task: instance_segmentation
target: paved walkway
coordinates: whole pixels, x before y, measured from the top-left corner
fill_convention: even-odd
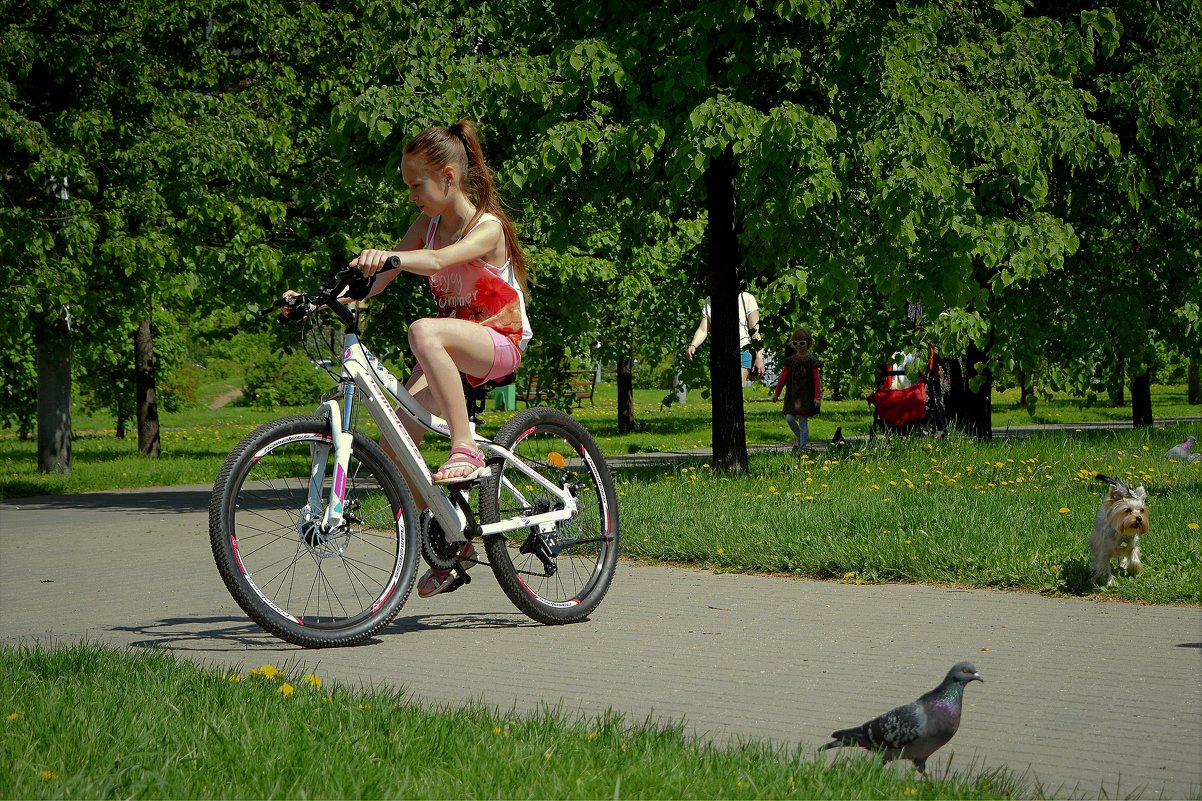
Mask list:
[[[0,642],[49,644],[87,641],[132,647],[166,647],[206,665],[256,667],[265,663],[316,671],[328,681],[404,687],[415,701],[457,704],[470,697],[522,714],[547,704],[592,717],[611,709],[630,719],[683,721],[690,732],[723,743],[746,737],[813,749],[833,730],[860,722],[935,686],[948,667],[962,659],[973,660],[987,682],[968,687],[961,731],[930,763],[933,770],[981,771],[1003,767],[1039,781],[1038,796],[1197,798],[1202,790],[1202,610],[902,585],[864,586],[622,564],[609,596],[589,621],[569,627],[538,627],[513,609],[485,569],[471,586],[451,595],[412,600],[375,642],[353,649],[304,651],[270,638],[247,620],[228,595],[213,565],[207,534],[208,486],[187,487],[21,499],[0,504]]]

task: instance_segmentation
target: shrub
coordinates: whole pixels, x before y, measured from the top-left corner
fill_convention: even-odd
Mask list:
[[[286,354],[274,351],[267,359],[260,359],[244,365],[244,381],[243,396],[245,404],[258,408],[272,408],[282,406],[315,405],[320,395],[332,385],[333,381],[324,369],[312,363],[304,353],[296,352]]]

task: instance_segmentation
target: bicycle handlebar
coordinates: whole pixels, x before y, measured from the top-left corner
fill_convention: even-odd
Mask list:
[[[260,317],[278,310],[285,320],[304,320],[311,312],[321,308],[329,308],[351,330],[357,331],[357,317],[341,300],[343,291],[350,290],[345,297],[355,300],[365,299],[375,283],[375,276],[365,277],[359,268],[348,268],[337,273],[331,285],[321,289],[315,294],[299,294],[278,299],[268,308],[260,310]],[[383,271],[399,269],[400,261],[396,255],[386,261]]]

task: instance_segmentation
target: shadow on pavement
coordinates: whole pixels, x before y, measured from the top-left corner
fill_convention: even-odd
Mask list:
[[[250,648],[275,647],[295,647],[270,635],[253,622],[243,617],[218,616],[220,617],[169,618],[141,626],[113,626],[112,631],[132,633],[144,638],[130,642],[131,647],[142,648],[161,648],[201,652],[225,652]]]
[[[515,611],[514,613],[495,613],[478,615],[450,614],[399,616],[382,631],[383,634],[394,633],[409,633],[421,631],[489,629],[538,628],[542,625]]]
[[[115,511],[151,514],[207,512],[212,488],[204,485],[133,490],[97,492],[65,495],[18,498],[5,501],[3,505],[22,509]]]

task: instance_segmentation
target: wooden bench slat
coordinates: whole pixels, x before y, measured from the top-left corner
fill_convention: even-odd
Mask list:
[[[595,405],[594,396],[596,380],[595,370],[575,370],[567,372],[568,384],[566,394],[573,398],[577,406],[582,406],[583,399],[588,399],[591,405]],[[527,408],[531,405],[540,402],[554,400],[561,397],[561,392],[554,389],[539,389],[537,376],[532,375],[528,377],[525,390],[518,393],[517,397],[525,403]]]

